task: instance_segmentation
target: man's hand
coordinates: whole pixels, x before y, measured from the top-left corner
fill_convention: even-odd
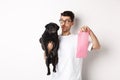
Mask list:
[[[86,32],[90,33],[91,29],[87,26],[83,26],[79,29],[81,30],[79,31]]]
[[[99,49],[100,48],[100,44],[96,36],[91,29],[87,26],[82,26],[80,29],[80,31],[84,32],[88,32],[92,40],[92,44],[93,44],[92,48],[95,49]]]
[[[48,49],[48,53],[50,53],[50,52],[53,48],[53,43],[51,42],[49,42],[47,47]],[[47,57],[46,54],[47,53],[44,53],[44,57],[45,61]]]
[[[48,52],[50,52],[53,48],[53,43],[51,42],[49,42],[47,48],[48,48]]]

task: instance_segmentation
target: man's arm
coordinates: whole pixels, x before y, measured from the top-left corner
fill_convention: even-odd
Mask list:
[[[91,29],[87,26],[82,26],[84,27],[81,27],[80,31],[87,32],[89,32],[89,34],[92,40],[92,45],[93,43],[92,49],[100,49],[100,44],[96,36]]]
[[[92,45],[93,43],[92,49],[100,49],[100,44],[96,36],[91,29],[89,33],[92,40]]]

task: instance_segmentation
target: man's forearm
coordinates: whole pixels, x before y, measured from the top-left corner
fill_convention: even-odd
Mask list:
[[[93,32],[94,31],[90,30],[90,36],[92,40],[93,46],[92,48],[95,49],[99,49],[100,48],[100,44],[96,36]]]

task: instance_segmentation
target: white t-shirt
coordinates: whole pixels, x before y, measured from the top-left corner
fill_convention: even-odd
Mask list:
[[[64,36],[59,36],[60,43],[58,53],[58,59],[59,57],[58,62],[56,69],[57,72],[56,73],[52,73],[51,76],[51,80],[82,80],[81,76],[82,66],[83,59],[81,58],[76,58],[77,42],[77,35],[76,35],[70,34],[72,35]],[[92,43],[89,43],[88,50],[89,51],[90,51],[92,47]]]

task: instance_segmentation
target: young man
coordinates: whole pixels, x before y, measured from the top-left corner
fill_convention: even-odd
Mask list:
[[[61,35],[59,36],[60,44],[58,52],[58,58],[59,58],[57,66],[57,72],[52,74],[51,79],[52,80],[83,80],[81,79],[82,63],[83,59],[81,58],[76,58],[77,42],[77,35],[75,35],[71,34],[70,30],[74,23],[74,13],[71,11],[63,11],[65,12],[61,13],[60,20],[59,19],[62,31]],[[99,42],[97,38],[91,29],[87,26],[84,26],[80,28],[81,31],[85,31],[86,33],[88,30],[91,40],[93,40],[89,43],[88,50],[89,51],[96,49],[99,49],[100,47],[100,46]],[[53,46],[52,43],[49,43],[48,45],[48,49],[51,50]]]

